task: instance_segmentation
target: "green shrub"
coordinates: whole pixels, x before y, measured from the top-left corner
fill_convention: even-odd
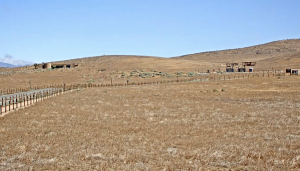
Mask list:
[[[192,77],[195,76],[194,72],[188,72],[187,76],[188,74],[188,77]]]

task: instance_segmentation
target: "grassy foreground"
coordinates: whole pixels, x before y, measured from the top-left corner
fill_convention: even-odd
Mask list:
[[[300,168],[300,77],[291,77],[287,76],[280,78],[275,77],[265,78],[253,78],[236,80],[186,83],[124,87],[99,88],[87,89],[67,93],[57,97],[48,99],[31,107],[16,111],[0,118],[0,170],[67,170],[178,170],[208,170],[225,169],[250,170],[288,170]]]

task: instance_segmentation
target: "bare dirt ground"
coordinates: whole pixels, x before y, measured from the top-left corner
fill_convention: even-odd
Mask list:
[[[31,107],[20,110],[0,118],[0,170],[115,170],[230,170],[300,170],[300,90],[299,86],[300,76],[286,76],[284,77],[265,77],[223,81],[200,82],[124,87],[94,88],[77,91],[46,100]]]

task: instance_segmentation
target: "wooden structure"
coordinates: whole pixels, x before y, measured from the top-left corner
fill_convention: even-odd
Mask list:
[[[226,72],[234,72],[234,67],[239,65],[237,64],[239,63],[226,63]]]
[[[289,73],[291,75],[299,75],[300,69],[286,69],[286,73]]]
[[[73,68],[78,66],[78,64],[76,63],[71,64],[69,63],[41,63],[43,64],[39,64],[39,68],[45,69],[49,69],[53,68],[51,69],[62,68]]]
[[[242,62],[242,64],[243,68],[238,68],[238,72],[246,72],[246,66],[256,66],[256,62]],[[253,72],[253,68],[249,68],[249,72]]]

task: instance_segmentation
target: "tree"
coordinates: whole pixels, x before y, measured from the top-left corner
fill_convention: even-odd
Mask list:
[[[38,64],[36,62],[34,65],[35,69],[39,68],[38,67]]]

